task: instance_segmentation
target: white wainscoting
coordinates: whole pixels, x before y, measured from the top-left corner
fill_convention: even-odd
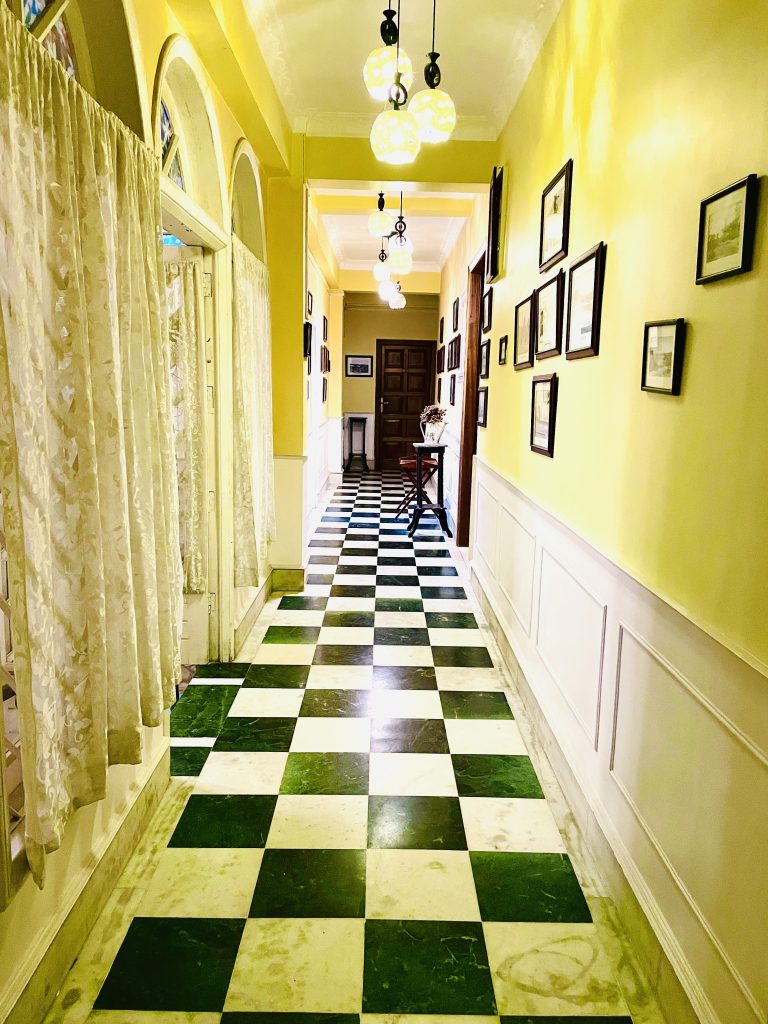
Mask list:
[[[540,710],[602,831],[703,1024],[764,1024],[768,1008],[768,680],[659,597],[649,591],[478,459],[474,461],[472,571],[517,659]]]
[[[350,417],[366,420],[365,441],[366,456],[369,468],[374,468],[375,462],[375,413],[345,413],[341,422],[343,462],[345,467],[349,454],[349,432],[348,421]],[[355,449],[359,451],[361,439],[359,427],[356,427],[354,441]],[[360,460],[356,460],[353,468],[360,469]]]

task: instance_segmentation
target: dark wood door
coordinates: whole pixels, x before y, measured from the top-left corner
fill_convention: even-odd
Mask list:
[[[401,341],[379,340],[377,344],[377,380],[376,469],[398,469],[401,456],[414,456],[413,443],[422,439],[419,416],[424,407],[433,401],[434,387],[435,342]]]

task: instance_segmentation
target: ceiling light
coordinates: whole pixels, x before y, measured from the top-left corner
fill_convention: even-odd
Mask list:
[[[390,244],[390,252],[397,250],[401,252],[406,252],[413,255],[414,247],[410,239],[402,235],[393,238]]]
[[[377,159],[383,162],[396,165],[413,163],[419,152],[421,143],[417,120],[404,109],[408,99],[408,91],[414,82],[411,61],[400,47],[399,31],[400,15],[400,0],[397,5],[398,28],[396,44],[382,48],[391,52],[386,56],[378,51],[371,54],[364,69],[364,77],[370,93],[378,98],[386,98],[393,106],[377,116],[372,128],[370,138],[372,150]],[[394,37],[394,32],[384,31],[392,26],[390,12],[385,11],[385,21],[382,25],[382,36],[385,40]],[[390,67],[386,62],[390,60],[394,50],[394,66]],[[386,81],[387,87],[382,96],[381,88]]]
[[[378,293],[382,300],[387,301],[396,293],[396,284],[390,280],[385,280],[379,284]]]
[[[384,192],[379,192],[378,209],[369,216],[368,223],[368,230],[371,235],[375,237],[380,237],[387,236],[393,231],[393,224],[392,217],[385,210],[385,205]]]
[[[383,282],[389,280],[391,273],[388,264],[388,262],[384,263],[377,261],[373,268],[373,276],[377,282]]]
[[[406,307],[406,298],[400,289],[400,285],[398,283],[393,294],[389,299],[389,305],[392,310],[400,310]]]
[[[433,20],[432,49],[428,55],[430,59],[425,68],[424,77],[428,88],[417,93],[411,100],[408,110],[415,117],[418,127],[420,142],[437,143],[447,141],[455,129],[456,123],[456,110],[452,99],[446,92],[438,88],[441,83],[442,75],[437,62],[440,55],[435,49],[436,5],[437,0],[433,0]]]
[[[402,77],[403,84],[408,91],[414,83],[414,75],[412,61],[404,50],[400,49],[395,45],[389,45],[375,48],[368,57],[363,68],[363,76],[366,87],[372,98],[381,101],[387,100],[398,69]]]
[[[403,249],[397,249],[390,252],[388,262],[391,274],[399,276],[405,276],[411,272],[413,265],[413,258],[411,254]]]
[[[370,139],[373,152],[377,159],[383,162],[398,165],[413,163],[420,150],[420,141],[418,124],[414,116],[407,111],[396,106],[378,115],[372,129]]]

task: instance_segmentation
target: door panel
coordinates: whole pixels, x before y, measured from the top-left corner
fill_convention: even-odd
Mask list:
[[[436,342],[396,341],[379,340],[378,344],[377,375],[377,450],[376,463],[378,469],[398,469],[400,458],[414,455],[413,443],[422,439],[419,416],[424,406],[432,402],[434,381],[430,369],[434,363]]]

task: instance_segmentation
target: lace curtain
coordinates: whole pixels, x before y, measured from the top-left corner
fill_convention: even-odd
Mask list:
[[[269,544],[275,534],[271,356],[271,326],[267,267],[233,234],[233,380],[234,428],[234,586],[257,586],[265,579],[269,564]]]
[[[203,320],[203,265],[201,252],[174,247],[165,250],[165,279],[171,365],[171,389],[178,484],[180,545],[185,593],[202,594],[208,591],[207,551],[205,416],[205,366]]]
[[[154,155],[113,116],[100,108],[0,3],[0,467],[9,558],[16,673],[26,793],[27,854],[37,883],[43,885],[44,853],[59,847],[66,821],[75,808],[104,798],[108,764],[142,761],[142,725],[159,726],[180,674],[178,614],[181,579],[167,336],[165,330],[158,171]]]

